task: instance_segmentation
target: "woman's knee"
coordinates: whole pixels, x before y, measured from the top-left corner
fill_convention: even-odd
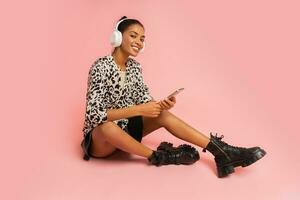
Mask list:
[[[103,134],[104,136],[109,133],[116,131],[116,128],[120,128],[114,123],[115,122],[109,121],[104,123],[100,125],[99,125],[93,130],[95,137],[102,137]]]

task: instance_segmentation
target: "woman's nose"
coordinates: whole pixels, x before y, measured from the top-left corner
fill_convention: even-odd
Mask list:
[[[140,47],[144,46],[143,45],[141,41],[137,41],[136,44]]]

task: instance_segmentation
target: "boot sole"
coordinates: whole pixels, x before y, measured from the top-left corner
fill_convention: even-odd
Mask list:
[[[252,158],[247,160],[245,160],[241,161],[243,162],[237,163],[234,165],[235,167],[239,166],[246,167],[252,164],[260,159],[266,155],[266,153],[263,149],[259,149],[255,152],[254,153],[254,154]]]
[[[252,164],[260,159],[266,155],[266,151],[265,151],[262,149],[257,149],[259,150],[255,151],[253,157],[250,159],[238,161],[232,162],[227,164],[223,166],[219,166],[217,167],[218,177],[220,178],[225,177],[234,172],[235,172],[234,168],[239,166],[246,167]]]

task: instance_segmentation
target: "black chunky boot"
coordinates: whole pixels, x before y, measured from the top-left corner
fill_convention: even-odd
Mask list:
[[[172,147],[171,143],[166,143],[166,142],[159,146],[157,151],[153,151],[152,155],[148,158],[148,161],[152,164],[157,166],[164,165],[173,164],[177,165],[181,164],[188,165],[195,163],[200,158],[199,154],[197,150],[190,147],[187,147],[187,145],[175,148]]]
[[[218,137],[217,134],[214,137],[211,132],[210,134],[210,141],[207,146],[203,150],[204,153],[207,150],[215,156],[215,160],[217,168],[218,177],[221,178],[226,176],[234,172],[234,167],[236,167],[240,166],[245,167],[250,165],[260,159],[267,154],[266,153],[265,151],[259,147],[246,148],[242,147],[238,147],[229,145],[223,141],[220,140],[225,136]]]
[[[168,151],[166,152],[178,151],[182,151],[186,153],[189,153],[192,160],[191,159],[190,163],[193,163],[199,160],[200,158],[199,152],[198,152],[196,148],[190,145],[186,144],[182,144],[177,147],[173,147],[173,144],[165,141],[163,142],[161,142],[159,146],[158,145],[157,150]]]

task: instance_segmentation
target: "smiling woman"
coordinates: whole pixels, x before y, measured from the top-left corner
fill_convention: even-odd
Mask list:
[[[136,57],[138,53],[143,51],[145,47],[145,29],[144,27],[138,20],[134,19],[127,19],[125,16],[121,18],[116,27],[116,29],[113,33],[110,38],[110,42],[113,47],[115,47],[112,53],[113,55],[117,55],[121,53],[120,50],[127,57],[131,55]]]
[[[196,145],[203,148],[204,153],[207,150],[214,155],[217,167],[218,177],[224,177],[233,172],[235,167],[241,166],[245,167],[255,162],[264,156],[267,153],[262,149],[258,147],[248,148],[238,147],[229,145],[221,140],[223,136],[219,137],[210,134],[210,138],[189,125],[168,110],[174,106],[176,102],[175,96],[159,101],[154,100],[149,91],[149,87],[144,83],[141,64],[130,56],[136,57],[145,47],[145,29],[141,22],[135,19],[128,19],[125,15],[118,22],[110,38],[110,43],[114,48],[111,54],[99,58],[94,62],[89,71],[88,84],[86,96],[86,110],[83,130],[84,136],[81,146],[84,152],[84,159],[88,160],[90,156],[97,158],[103,158],[109,156],[118,149],[147,158],[150,164],[158,166],[172,164],[192,164],[201,158],[197,149],[186,143],[174,148],[172,143],[162,142],[155,151],[141,143],[143,137],[162,127],[178,138]]]

